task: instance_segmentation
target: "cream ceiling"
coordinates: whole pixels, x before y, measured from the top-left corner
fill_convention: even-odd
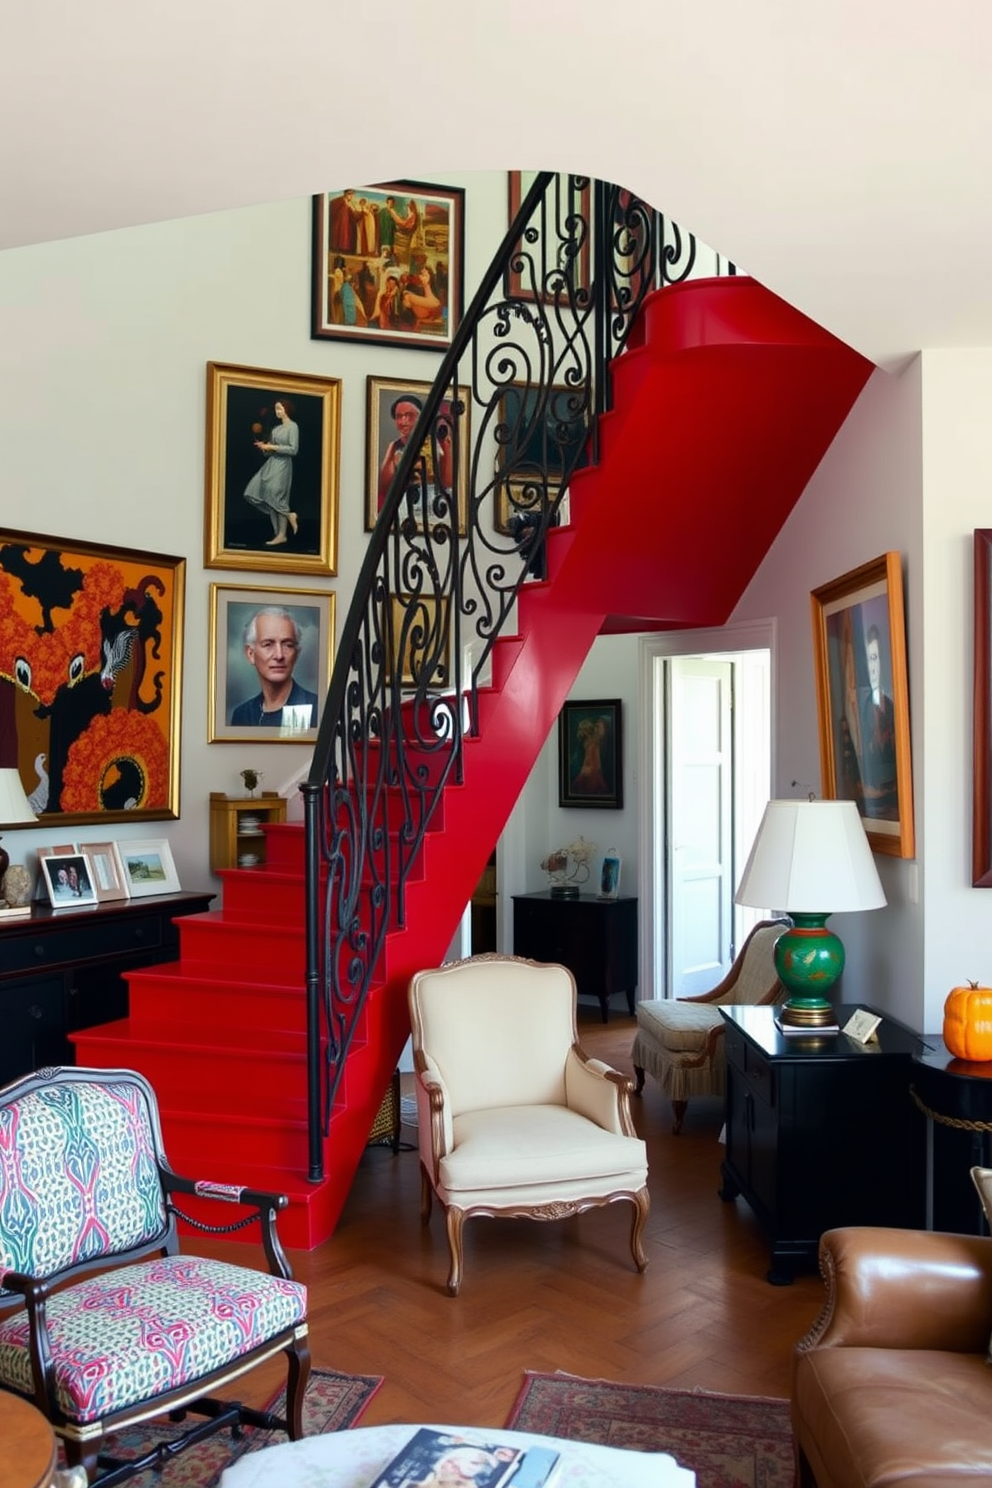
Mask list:
[[[657,0],[609,6],[597,0],[437,0],[416,7],[310,0],[282,6],[255,0],[4,0],[0,69],[0,248],[295,196],[347,183],[406,177],[443,182],[447,172],[512,167],[577,169],[627,184],[874,360],[892,367],[921,347],[992,345],[992,4],[985,0]]]

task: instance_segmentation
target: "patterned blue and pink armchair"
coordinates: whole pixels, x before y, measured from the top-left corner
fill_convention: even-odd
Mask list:
[[[115,1463],[105,1452],[107,1436],[127,1425],[172,1412],[203,1416],[186,1434],[189,1442],[221,1427],[247,1423],[285,1429],[291,1439],[301,1438],[303,1399],[310,1369],[305,1288],[294,1281],[276,1232],[275,1217],[286,1197],[198,1182],[173,1174],[165,1157],[155,1095],[147,1081],[134,1071],[53,1067],[0,1088],[0,1386],[26,1397],[45,1413],[63,1443],[66,1461],[107,1487],[150,1465],[149,1459]],[[211,1232],[228,1231],[258,1219],[268,1272],[179,1253],[175,1199],[196,1194],[249,1206],[248,1215]],[[245,1372],[282,1351],[289,1356],[285,1418],[209,1396]]]

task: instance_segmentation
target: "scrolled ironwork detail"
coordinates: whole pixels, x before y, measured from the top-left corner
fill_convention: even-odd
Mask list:
[[[309,1177],[317,1182],[323,1174],[323,1143],[361,1008],[380,970],[387,933],[406,924],[408,887],[445,786],[463,780],[463,744],[479,730],[479,691],[488,680],[494,641],[513,624],[521,585],[541,577],[544,549],[575,471],[597,458],[598,420],[610,403],[609,363],[623,352],[645,296],[665,279],[681,276],[690,240],[629,191],[582,176],[538,173],[458,328],[394,474],[373,531],[342,632],[304,796],[306,837]]]

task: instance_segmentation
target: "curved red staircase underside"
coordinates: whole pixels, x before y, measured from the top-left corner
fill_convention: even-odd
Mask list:
[[[548,580],[526,584],[518,597],[518,634],[496,641],[491,686],[480,695],[480,737],[465,744],[464,784],[448,787],[424,845],[421,878],[408,886],[405,927],[386,936],[382,981],[372,987],[343,1079],[326,1146],[326,1180],[307,1183],[302,827],[268,827],[266,867],[224,872],[223,909],[180,920],[181,961],[130,974],[130,1017],[74,1035],[78,1063],[139,1069],[157,1088],[171,1165],[190,1176],[283,1191],[291,1197],[279,1231],[288,1246],[312,1248],[333,1233],[389,1079],[409,1034],[405,990],[412,971],[443,959],[462,913],[595,637],[602,630],[716,626],[725,622],[866,382],[872,365],[758,284],[746,278],[722,278],[667,288],[646,301],[634,345],[613,366],[614,408],[601,420],[599,460],[570,482],[570,523],[548,533]]]

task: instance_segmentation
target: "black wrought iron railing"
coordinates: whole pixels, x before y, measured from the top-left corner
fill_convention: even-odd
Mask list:
[[[512,624],[519,587],[542,569],[544,544],[577,466],[597,458],[598,417],[610,404],[609,362],[625,350],[646,293],[693,275],[697,243],[627,190],[579,177],[538,173],[456,332],[393,476],[366,553],[342,635],[305,787],[309,1123],[309,1177],[323,1177],[323,1140],[359,1013],[377,974],[388,930],[405,924],[407,886],[444,786],[461,779],[463,740],[479,730],[478,688],[487,680],[493,643]]]

